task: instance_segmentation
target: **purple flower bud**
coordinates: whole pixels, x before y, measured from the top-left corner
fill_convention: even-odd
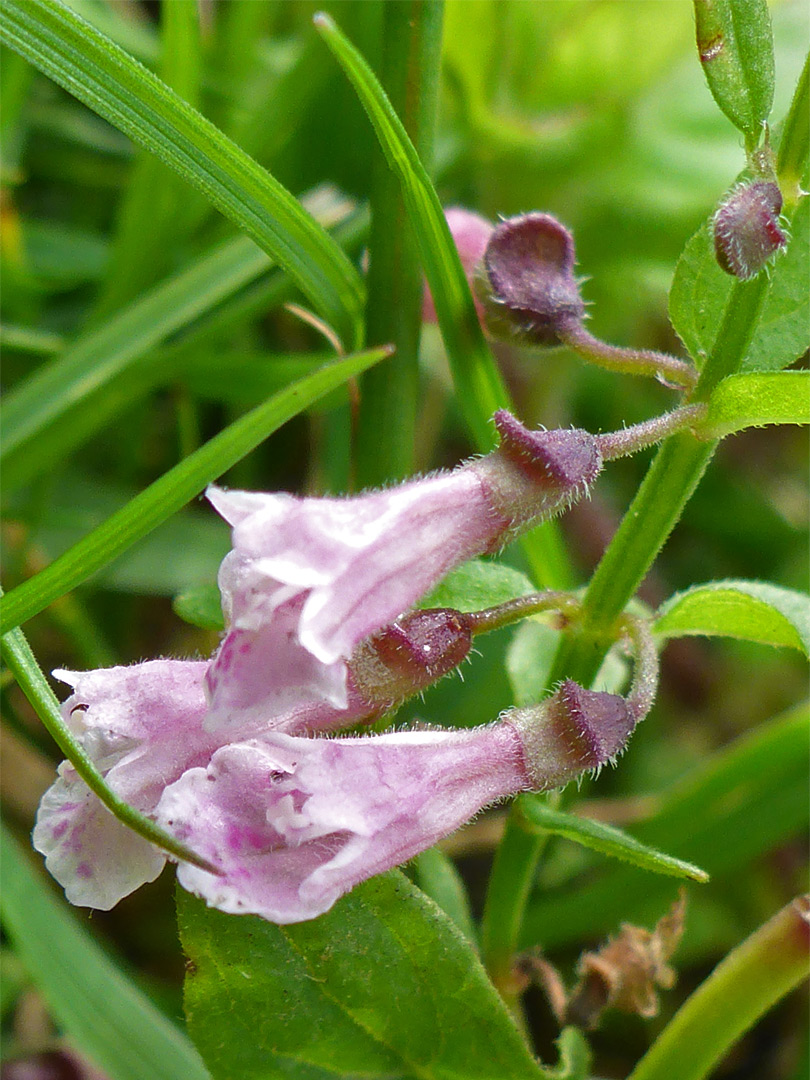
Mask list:
[[[535,786],[538,790],[563,785],[586,771],[595,770],[612,761],[622,752],[640,717],[629,705],[624,697],[604,692],[587,690],[571,680],[565,680],[551,697],[538,706],[511,711],[505,716],[522,731],[527,763]]]
[[[779,225],[778,218],[782,208],[782,195],[777,184],[770,181],[756,181],[739,187],[724,201],[716,212],[713,222],[716,259],[724,271],[742,280],[747,280],[757,275],[772,256],[785,247],[787,240]]]
[[[390,708],[421,691],[455,668],[467,657],[472,646],[472,619],[463,613],[452,609],[413,610],[367,638],[355,649],[348,663],[351,680],[364,698],[379,705],[381,710]]]
[[[503,221],[494,230],[485,251],[483,265],[476,278],[476,287],[486,309],[487,327],[494,336],[544,346],[558,345],[566,328],[583,320],[585,309],[573,271],[575,258],[573,237],[557,220],[548,214],[531,213]]]

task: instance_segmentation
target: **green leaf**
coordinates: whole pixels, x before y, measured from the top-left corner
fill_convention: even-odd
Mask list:
[[[0,0],[3,40],[44,73],[183,176],[290,273],[321,314],[335,329],[349,348],[356,347],[360,333],[363,293],[360,277],[338,245],[286,189],[205,118],[143,66],[57,0]]]
[[[719,438],[750,427],[759,427],[771,424],[810,424],[810,372],[803,371],[768,373],[749,373],[729,376],[717,385],[710,398],[708,414],[699,427],[709,438]]]
[[[209,1076],[196,1050],[186,1035],[167,1019],[109,957],[78,922],[52,894],[45,880],[35,873],[17,843],[0,826],[3,872],[1,909],[3,924],[21,959],[63,1032],[112,1080],[205,1080]]]
[[[413,877],[418,887],[448,915],[467,940],[475,946],[477,938],[475,925],[470,907],[470,900],[463,880],[453,860],[437,847],[433,847],[417,855],[413,861]]]
[[[767,0],[694,0],[697,44],[700,59],[710,90],[720,108],[736,127],[744,133],[749,148],[757,147],[762,133],[762,125],[768,119],[773,102],[774,72],[773,38]]]
[[[529,832],[549,832],[559,835],[604,854],[653,872],[703,883],[709,880],[709,875],[697,866],[665,854],[640,842],[633,837],[612,826],[551,808],[544,800],[523,798],[520,803],[521,826]]]
[[[466,612],[480,610],[503,603],[515,597],[530,594],[536,590],[526,574],[504,564],[480,559],[474,559],[452,571],[418,605],[423,608],[446,607]]]
[[[563,1029],[555,1044],[559,1052],[559,1064],[554,1068],[548,1070],[550,1080],[590,1080],[593,1056],[587,1038],[579,1028],[570,1026]]]
[[[167,472],[47,568],[9,593],[2,601],[2,632],[20,624],[106,565],[178,510],[288,420],[302,411],[311,403],[388,355],[387,346],[352,356],[332,364],[288,387],[230,425],[179,464]]]
[[[202,902],[178,890],[181,940],[191,963],[185,993],[189,1028],[215,1080],[267,1080],[272,1077],[306,1080],[361,1076],[366,1080],[526,1080],[543,1076],[468,943],[443,912],[396,871],[362,883],[325,915],[306,923],[281,927],[251,916],[234,917],[206,908]]]
[[[739,580],[723,580],[696,586],[674,595],[660,608],[653,626],[654,633],[663,637],[694,635],[727,636],[774,646],[790,646],[810,656],[810,597],[794,591],[763,582]]]
[[[218,587],[212,584],[189,589],[177,595],[174,599],[172,605],[175,614],[189,624],[200,628],[220,631],[225,629],[225,623],[221,605],[221,599]]]
[[[772,283],[759,324],[745,352],[742,364],[743,371],[777,371],[793,362],[808,349],[807,327],[810,320],[810,298],[806,284],[810,276],[810,247],[805,240],[810,223],[810,200],[805,199],[798,207],[792,225],[793,236],[785,253],[777,257],[771,269]],[[721,270],[715,257],[710,223],[705,223],[688,242],[677,264],[669,298],[669,313],[673,326],[697,365],[702,367],[706,357],[712,353],[719,326],[736,279]]]

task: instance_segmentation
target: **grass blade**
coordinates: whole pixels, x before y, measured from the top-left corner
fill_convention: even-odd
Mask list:
[[[327,15],[316,15],[315,25],[353,85],[368,114],[389,164],[401,183],[406,212],[415,235],[422,264],[433,298],[439,324],[452,371],[458,404],[478,450],[486,453],[495,445],[491,417],[498,408],[511,408],[509,396],[483,334],[467,279],[435,189],[405,129],[368,64]],[[572,573],[554,522],[546,522],[524,538],[523,546],[539,584],[563,588],[571,584]]]
[[[281,184],[153,74],[57,0],[0,0],[2,39],[44,73],[184,177],[290,273],[321,314],[334,328],[351,349],[358,342],[364,292],[358,274],[338,245]]]
[[[327,15],[319,14],[314,18],[317,28],[354,87],[369,116],[390,166],[400,181],[408,217],[415,234],[424,270],[433,296],[440,328],[452,369],[460,408],[478,448],[485,453],[494,446],[494,433],[489,420],[497,409],[509,407],[509,396],[482,332],[468,283],[437,194],[404,127],[368,64]]]
[[[266,254],[245,237],[239,237],[218,246],[185,270],[165,281],[121,311],[107,323],[80,336],[64,353],[39,369],[7,396],[3,412],[3,428],[0,452],[7,492],[27,480],[56,457],[60,457],[90,436],[95,426],[76,425],[72,418],[81,404],[114,380],[152,348],[267,270],[271,264]]]
[[[92,575],[173,514],[288,420],[333,389],[390,354],[390,348],[382,347],[354,355],[330,365],[291,385],[229,426],[157,480],[43,571],[8,594],[2,601],[2,633],[6,632],[35,615],[53,601]]]

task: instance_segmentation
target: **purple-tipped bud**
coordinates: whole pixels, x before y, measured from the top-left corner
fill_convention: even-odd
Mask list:
[[[493,509],[510,524],[497,538],[497,546],[502,546],[529,524],[541,518],[548,518],[565,509],[586,493],[602,469],[603,461],[597,439],[582,429],[530,430],[504,409],[495,413],[494,421],[501,440],[498,450],[468,466],[478,473]]]
[[[554,217],[541,213],[530,213],[504,221],[496,227],[486,248],[483,265],[476,278],[476,287],[486,309],[488,330],[496,337],[520,338],[523,342],[545,346],[559,345],[565,328],[582,320],[585,309],[573,271],[575,258],[573,237]]]
[[[369,637],[356,648],[348,663],[354,684],[366,700],[386,709],[418,693],[455,668],[467,657],[472,645],[472,619],[457,610],[441,608],[411,611]]]
[[[629,707],[625,698],[604,692],[587,690],[568,679],[540,706],[512,711],[507,718],[521,730],[524,742],[526,763],[536,789],[543,790],[564,785],[584,772],[596,769],[613,760],[624,748],[639,718]]]
[[[770,181],[756,181],[736,189],[721,205],[714,215],[714,242],[717,261],[724,271],[742,280],[747,280],[757,275],[769,259],[786,245],[787,239],[779,225],[778,218],[782,208],[782,195],[777,184]]]

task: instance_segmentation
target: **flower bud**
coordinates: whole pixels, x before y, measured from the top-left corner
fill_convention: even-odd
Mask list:
[[[467,657],[472,645],[472,618],[459,611],[444,608],[411,611],[367,638],[356,648],[347,664],[355,687],[366,700],[386,709],[418,693],[455,668]]]
[[[565,509],[586,493],[601,471],[603,463],[597,438],[582,429],[530,430],[505,410],[498,410],[493,419],[500,438],[499,449],[467,466],[478,474],[492,509],[509,524],[496,536],[496,547],[502,547],[537,519],[545,519]]]
[[[486,309],[487,327],[496,338],[512,338],[518,336],[524,343],[545,346],[559,345],[562,340],[560,330],[583,319],[585,309],[573,271],[575,258],[573,236],[554,217],[543,213],[530,213],[503,221],[494,230],[484,253],[483,264],[476,277],[476,288]]]
[[[571,680],[565,680],[552,696],[537,706],[512,711],[505,717],[522,732],[526,764],[536,790],[545,790],[563,785],[585,772],[597,769],[614,760],[623,750],[639,718],[624,697],[604,692],[587,690]]]
[[[778,185],[771,181],[756,181],[738,188],[723,202],[715,214],[713,223],[715,252],[718,263],[724,271],[742,280],[747,280],[757,275],[769,259],[786,245],[787,240],[777,221],[782,208],[782,196]]]

